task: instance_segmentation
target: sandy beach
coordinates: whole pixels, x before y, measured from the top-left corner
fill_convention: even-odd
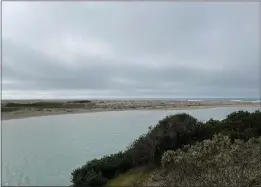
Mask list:
[[[18,108],[16,107],[14,111],[4,111],[13,107],[8,107],[11,102],[7,101],[2,102],[2,120],[18,119],[25,118],[41,116],[55,115],[68,114],[74,114],[96,112],[116,111],[139,110],[170,110],[193,109],[198,109],[220,107],[239,107],[243,106],[256,107],[260,107],[260,103],[243,102],[235,101],[224,102],[216,101],[192,101],[154,100],[90,100],[92,101],[87,100],[83,101],[40,101],[42,103],[45,103],[50,105],[54,103],[59,103],[62,105],[55,108],[46,106],[44,107],[32,106],[29,104],[40,102],[38,101],[13,101],[13,103],[20,104],[23,106]],[[27,104],[26,108],[23,104]]]

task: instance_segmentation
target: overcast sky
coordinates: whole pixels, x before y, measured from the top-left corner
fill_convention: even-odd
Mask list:
[[[151,98],[224,97],[260,97],[260,57],[260,10],[259,3],[231,3],[225,2],[215,3],[142,2],[47,2],[3,2],[2,33],[3,56],[2,67],[2,86],[4,99],[56,98],[92,98],[147,97]]]

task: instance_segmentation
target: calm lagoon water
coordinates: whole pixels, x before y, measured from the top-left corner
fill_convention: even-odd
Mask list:
[[[154,125],[161,119],[167,115],[183,112],[188,113],[201,120],[207,120],[211,118],[217,119],[221,119],[231,112],[238,110],[244,110],[253,111],[260,108],[250,107],[219,107],[219,108],[188,110],[161,110],[139,111],[130,111],[104,112],[81,114],[75,114],[52,116],[36,117],[32,118],[3,121],[2,126],[2,185],[8,185],[12,186],[23,185],[23,186],[34,185],[42,186],[49,185],[70,185],[70,174],[72,170],[84,164],[89,160],[102,157],[104,155],[117,152],[124,149],[134,140],[140,135],[147,132],[150,125]]]

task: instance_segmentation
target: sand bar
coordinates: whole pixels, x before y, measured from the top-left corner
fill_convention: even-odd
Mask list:
[[[2,102],[2,120],[18,119],[25,118],[41,116],[55,115],[68,114],[74,114],[96,112],[116,111],[139,110],[171,110],[194,109],[199,109],[219,107],[260,107],[260,103],[245,102],[235,101],[228,101],[224,102],[218,101],[186,101],[164,100],[87,100],[83,101],[40,101],[41,102],[55,103],[60,102],[62,105],[55,108],[49,108],[47,104],[46,107],[33,106],[20,107],[13,111],[5,111],[8,105],[9,101]],[[30,103],[28,104],[39,102],[39,101],[15,101],[15,103]]]

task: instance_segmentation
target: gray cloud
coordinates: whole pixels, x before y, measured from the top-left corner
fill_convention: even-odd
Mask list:
[[[3,2],[3,60],[2,64],[3,92],[4,98],[45,97],[164,97],[259,97],[260,78],[259,73],[259,31],[259,12],[258,3],[213,3],[143,2],[38,2]]]

